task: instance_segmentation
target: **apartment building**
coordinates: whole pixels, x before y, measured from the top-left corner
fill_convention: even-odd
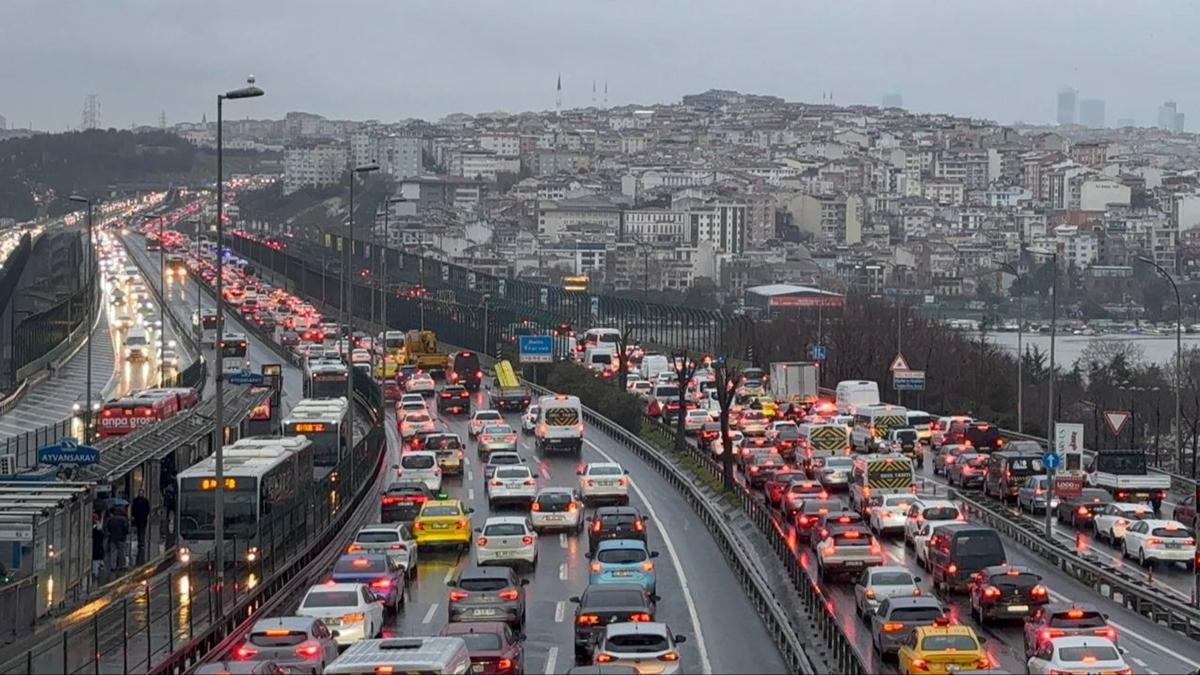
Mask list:
[[[337,183],[348,168],[349,148],[345,142],[332,140],[323,141],[299,141],[285,148],[283,190],[284,194],[289,194],[305,187],[321,187]]]

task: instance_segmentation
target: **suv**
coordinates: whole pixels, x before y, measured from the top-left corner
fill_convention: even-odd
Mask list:
[[[1046,472],[1041,460],[1041,453],[1024,450],[1006,450],[991,453],[987,472],[984,479],[983,488],[984,496],[992,496],[1007,501],[1015,499],[1019,493],[1020,486],[1031,476],[1044,474]]]
[[[589,660],[596,644],[609,624],[632,622],[646,623],[654,621],[657,597],[639,584],[600,584],[587,586],[582,596],[573,596],[569,600],[577,605],[574,624],[575,628],[574,640],[576,660]]]
[[[465,569],[456,580],[447,581],[447,586],[451,589],[448,598],[448,622],[485,621],[503,621],[517,630],[524,626],[526,613],[526,593],[524,588],[529,582],[525,579],[518,579],[514,570],[508,567],[487,567],[473,566]]]
[[[1006,561],[1006,554],[999,536],[993,529],[964,523],[950,523],[937,527],[926,545],[926,560],[932,575],[933,588],[938,592],[949,592],[966,590],[973,574],[988,567],[1004,565]]]
[[[588,518],[588,551],[594,553],[600,541],[612,539],[633,539],[646,541],[646,519],[635,507],[627,506],[597,508],[593,516]]]
[[[455,414],[459,414],[470,415],[471,409],[470,392],[464,387],[460,385],[446,385],[437,396],[437,408],[438,412],[449,412]]]

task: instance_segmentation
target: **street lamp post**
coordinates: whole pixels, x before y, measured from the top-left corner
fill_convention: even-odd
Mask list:
[[[348,424],[351,431],[351,443],[353,447],[354,413],[353,392],[354,368],[352,356],[354,347],[354,317],[352,305],[352,282],[350,270],[353,258],[355,185],[358,174],[376,171],[380,168],[377,163],[354,167],[350,175],[350,194],[348,232],[343,242],[343,262],[341,271],[342,285],[342,298],[341,302],[344,321],[344,331],[346,335],[346,351],[343,355],[347,366],[347,381],[346,398],[348,405]]]
[[[1182,363],[1182,306],[1180,293],[1177,284],[1166,270],[1149,257],[1141,256],[1138,260],[1151,266],[1169,282],[1174,292],[1177,307],[1176,326],[1175,385],[1175,440],[1176,452],[1182,457],[1183,448],[1182,435],[1181,401],[1182,379],[1183,374]],[[1193,479],[1197,475],[1195,461],[1193,461],[1192,473]],[[1200,585],[1200,575],[1196,582]]]
[[[223,262],[224,258],[223,235],[223,141],[222,125],[224,101],[257,97],[264,95],[263,90],[253,85],[255,79],[251,76],[248,80],[249,86],[217,95],[217,122],[216,127],[217,149],[216,209],[216,238],[215,311],[218,334],[218,345],[224,336],[223,301]],[[224,481],[223,452],[224,434],[223,403],[224,399],[223,384],[223,373],[218,370],[215,379],[215,404],[213,445],[215,460],[215,480],[217,488],[214,492],[214,561],[217,592],[215,602],[219,610],[222,603],[224,572]]]
[[[92,327],[95,321],[95,305],[93,297],[93,302],[89,302],[89,309],[87,317],[86,360],[87,371],[85,384],[86,388],[84,445],[90,445],[93,418],[92,351]],[[95,285],[95,270],[93,262],[94,249],[93,230],[93,204],[90,198],[77,195],[71,195],[69,200],[86,204],[87,252],[85,257],[87,261],[87,278]]]
[[[1018,433],[1023,433],[1023,335],[1024,313],[1024,286],[1020,272],[1013,264],[1005,262],[1000,265],[1001,269],[1011,271],[1021,288],[1021,292],[1018,296],[1018,338],[1017,353],[1018,357],[1017,382],[1017,419]]]
[[[159,342],[159,351],[157,365],[159,372],[159,387],[166,387],[165,376],[164,360],[165,344],[166,308],[165,304],[167,291],[166,287],[165,250],[163,243],[163,237],[165,226],[165,218],[159,218],[159,241],[160,285],[159,289],[160,311]]]
[[[1047,432],[1048,448],[1053,446],[1054,438],[1054,408],[1055,355],[1057,327],[1057,288],[1058,284],[1057,265],[1058,255],[1057,251],[1048,252],[1052,260],[1053,270],[1051,293],[1051,306],[1052,310],[1048,381],[1047,424]],[[1045,515],[1045,534],[1048,540],[1053,541],[1053,534],[1052,509],[1047,508]],[[1054,486],[1055,470],[1048,470],[1048,497],[1047,504],[1050,504],[1056,491]]]

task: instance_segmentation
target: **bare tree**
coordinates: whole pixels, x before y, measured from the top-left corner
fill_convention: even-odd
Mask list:
[[[719,406],[720,414],[722,453],[721,458],[725,488],[732,491],[735,487],[734,470],[733,445],[729,427],[729,419],[730,411],[734,402],[737,386],[740,379],[740,371],[734,366],[726,362],[725,358],[718,358],[713,365],[716,387],[715,395]]]
[[[672,356],[673,366],[677,376],[678,388],[678,401],[679,407],[675,422],[676,430],[676,450],[682,450],[686,448],[686,440],[685,419],[687,410],[686,399],[688,386],[694,376],[698,366],[696,362],[689,359],[686,352],[681,351]]]
[[[616,345],[617,349],[618,371],[617,384],[621,392],[627,391],[628,377],[628,366],[629,362],[628,349],[633,339],[633,334],[636,328],[627,324],[621,330],[618,336]]]

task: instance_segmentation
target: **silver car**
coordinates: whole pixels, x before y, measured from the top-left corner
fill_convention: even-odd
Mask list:
[[[871,631],[872,645],[876,653],[883,657],[896,655],[901,647],[910,639],[917,627],[933,625],[935,620],[945,615],[945,609],[939,600],[931,596],[915,596],[911,597],[893,597],[884,599],[874,613],[870,614],[869,624]]]
[[[853,458],[840,456],[827,457],[818,477],[822,485],[830,489],[848,487],[850,475],[853,467]]]
[[[861,620],[867,621],[869,616],[875,612],[884,599],[894,597],[913,597],[922,595],[918,585],[921,581],[921,577],[915,577],[903,566],[880,566],[864,570],[854,587],[856,613]]]
[[[240,645],[233,650],[232,657],[239,661],[271,661],[299,672],[322,673],[327,665],[338,657],[337,632],[331,630],[319,619],[311,617],[285,616],[265,619],[256,622]]]
[[[478,436],[477,451],[481,458],[486,459],[491,453],[505,451],[514,452],[517,448],[517,434],[513,428],[506,424],[492,424],[484,427],[482,431]]]
[[[685,636],[674,634],[666,624],[657,622],[622,622],[609,624],[598,641],[593,654],[594,661],[609,667],[616,666],[627,666],[636,668],[638,673],[661,674],[665,675],[684,672],[677,646],[685,641]]]

